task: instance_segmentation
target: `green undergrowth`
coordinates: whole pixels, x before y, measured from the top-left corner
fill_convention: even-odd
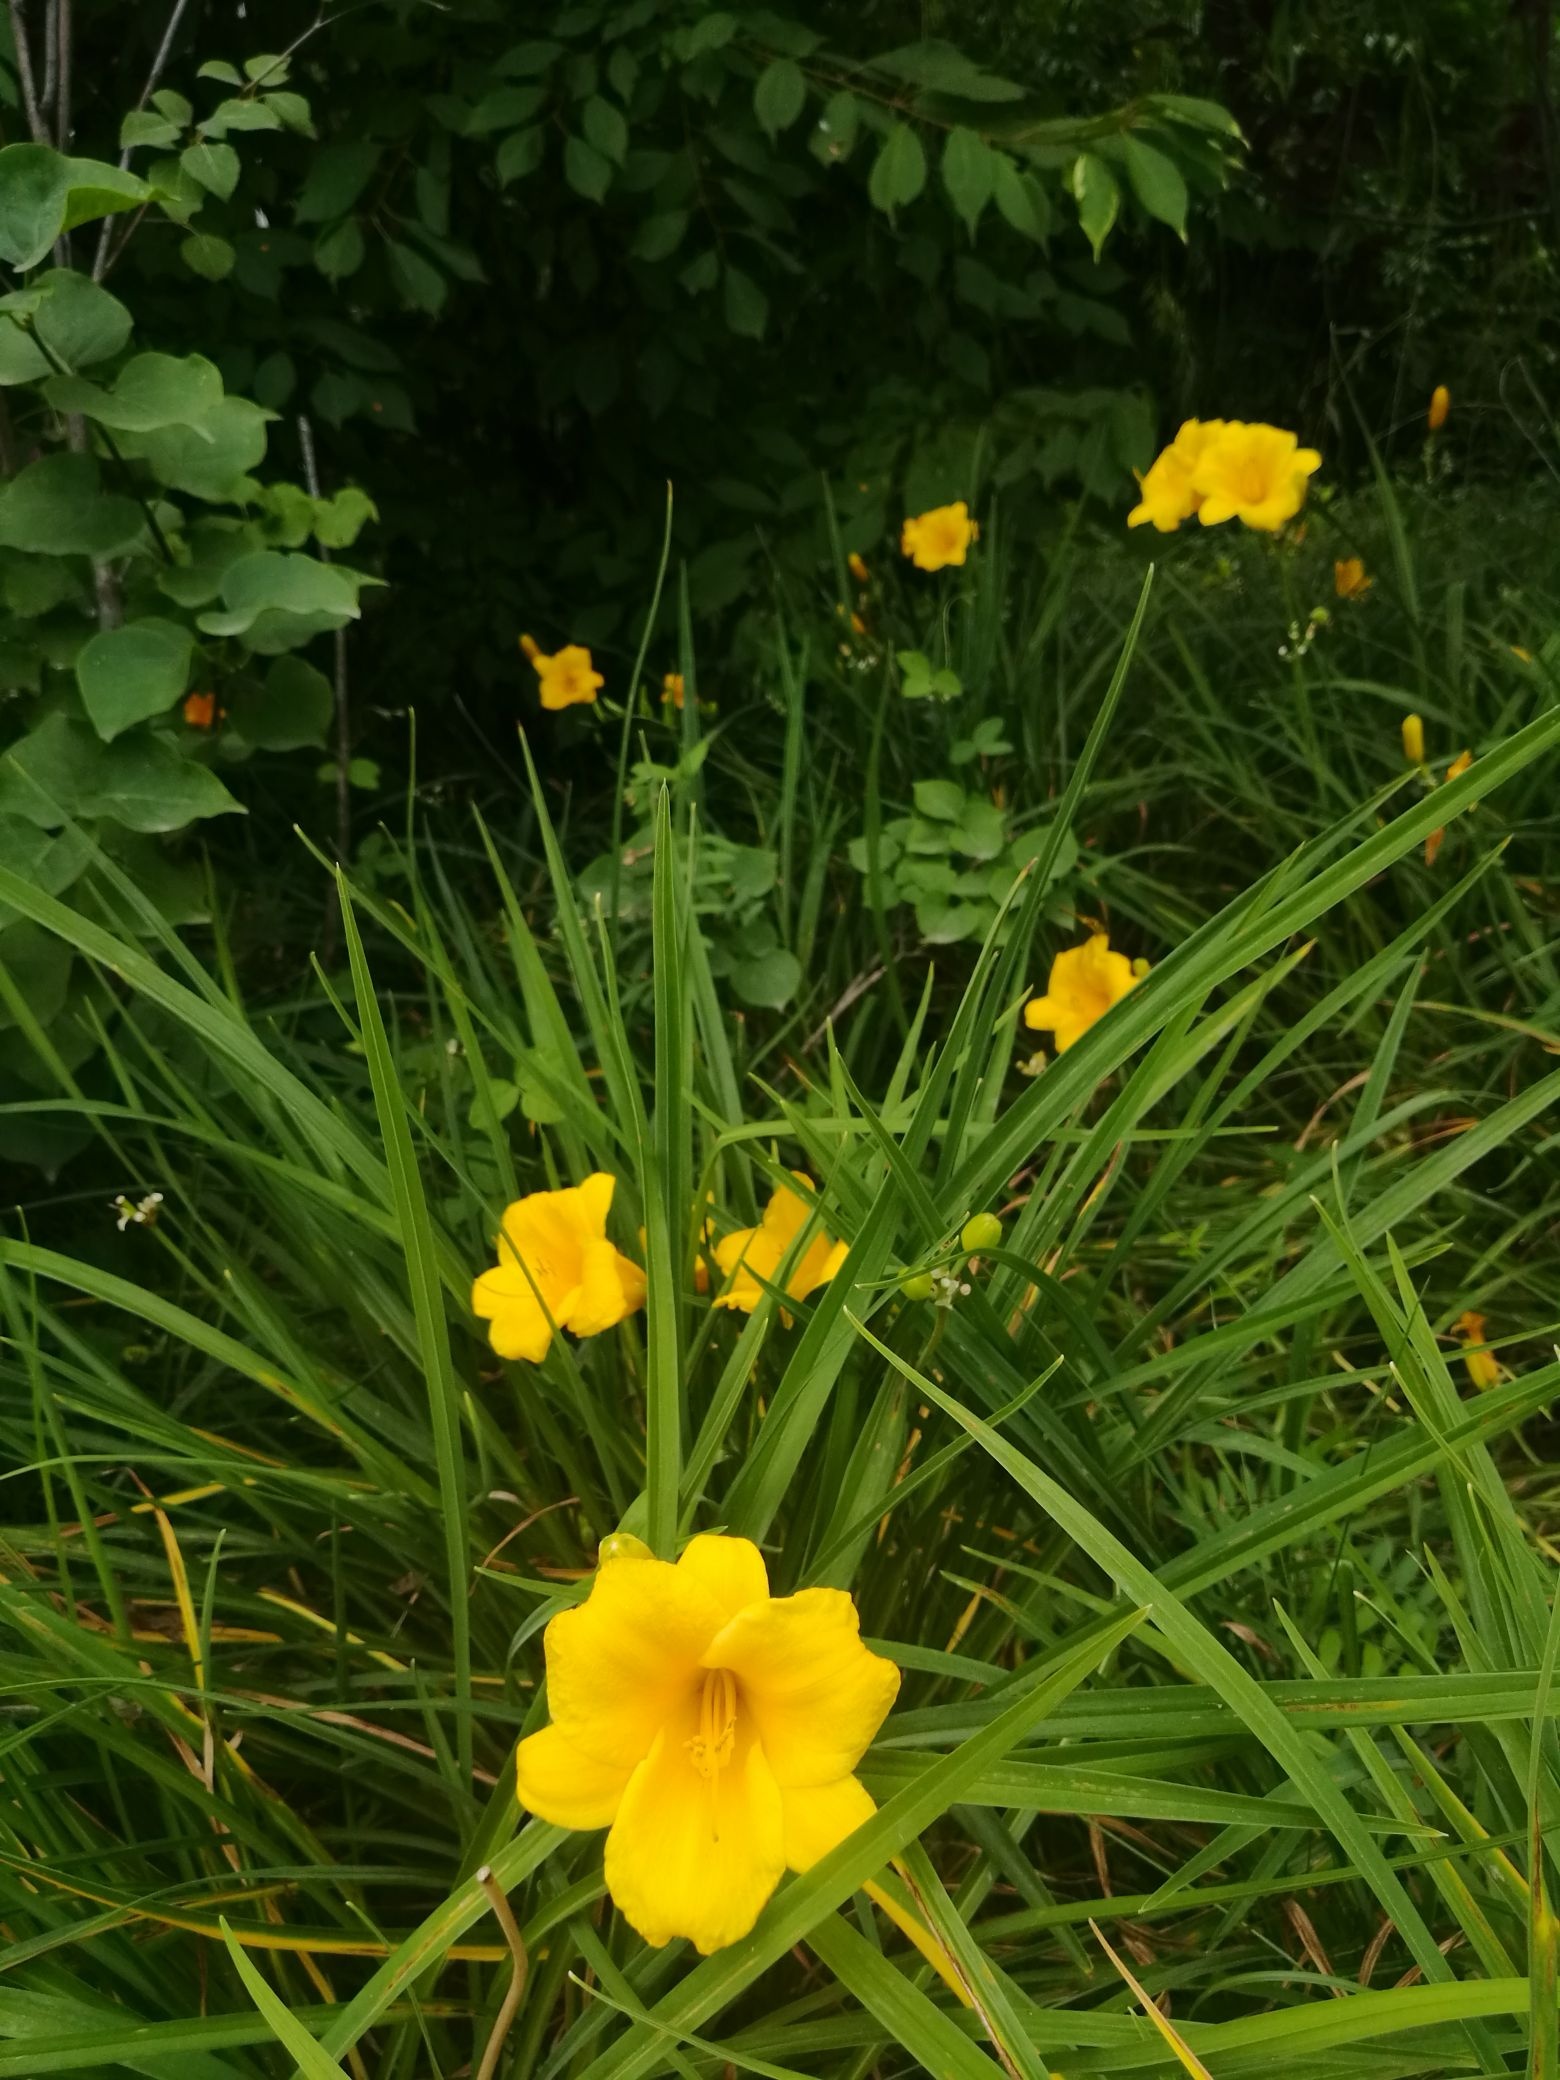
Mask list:
[[[648,916],[582,899],[577,878],[604,838],[547,782],[476,827],[435,818],[339,889],[345,967],[251,1000],[224,938],[192,951],[105,859],[68,903],[0,872],[0,898],[76,951],[113,1081],[84,1090],[13,991],[9,1010],[63,1117],[85,1118],[141,1221],[44,1198],[0,1240],[6,1529],[0,1536],[0,2076],[103,2071],[178,2077],[475,2073],[511,1975],[477,1870],[490,1864],[521,1923],[530,1976],[495,2066],[501,2076],[1047,2074],[1359,2079],[1556,2072],[1554,1472],[1557,1011],[1550,884],[1557,712],[1539,642],[1420,600],[1387,540],[1377,596],[1333,614],[1382,612],[1376,674],[1278,654],[1293,566],[1167,567],[1135,610],[1074,566],[1075,618],[1030,617],[1027,652],[976,581],[944,662],[1024,747],[988,772],[1035,842],[977,939],[931,950],[843,856],[846,817],[902,814],[948,717],[864,671],[854,718],[781,651],[774,790],[753,797],[780,860],[775,942],[805,950],[797,1005],[764,1018],[737,1007],[691,920],[704,801],[727,808],[736,761],[772,770],[756,730],[648,796]],[[878,1818],[773,1899],[749,1937],[708,1959],[645,1948],[604,1900],[600,1842],[525,1819],[513,1798],[513,1744],[545,1718],[540,1635],[620,1525],[669,1554],[695,1528],[758,1539],[777,1588],[847,1586],[905,1686],[863,1768]],[[649,1269],[647,1312],[531,1367],[495,1360],[468,1305],[506,1201],[601,1168],[618,1178],[614,1236]],[[789,1168],[815,1179],[820,1224],[851,1244],[845,1269],[804,1303],[716,1313],[700,1288],[703,1221],[742,1227]],[[1018,1008],[1082,919],[1098,915],[1151,972],[1073,1048],[1042,1066]],[[863,1894],[894,1857],[969,1996],[959,2001]],[[908,1273],[952,1266],[969,1289],[944,1308],[902,1295]],[[1483,1314],[1500,1376],[1477,1392],[1457,1324]],[[1413,708],[1438,747],[1432,774],[1405,770],[1397,733]],[[966,1264],[958,1231],[974,1211],[1002,1217],[1002,1243]]]

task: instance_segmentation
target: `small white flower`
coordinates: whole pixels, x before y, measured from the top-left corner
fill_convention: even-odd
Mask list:
[[[933,1305],[950,1310],[958,1298],[969,1296],[971,1289],[969,1282],[962,1280],[956,1272],[944,1270],[931,1273],[934,1290]]]
[[[118,1216],[116,1226],[121,1233],[131,1224],[150,1226],[155,1224],[158,1209],[165,1199],[161,1191],[153,1191],[134,1203],[122,1192],[110,1203],[110,1207]]]

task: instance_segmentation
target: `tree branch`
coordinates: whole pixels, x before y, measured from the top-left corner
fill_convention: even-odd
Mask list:
[[[19,85],[30,134],[34,142],[48,144],[51,140],[38,100],[24,9],[23,0],[8,0],[16,54]]]
[[[156,89],[170,56],[175,38],[190,0],[175,0],[136,106],[136,113],[143,109]],[[92,280],[101,282],[107,268],[113,218],[106,216],[101,225],[92,270]],[[121,149],[118,162],[121,170],[129,168],[131,148]],[[14,13],[17,0],[11,0]]]

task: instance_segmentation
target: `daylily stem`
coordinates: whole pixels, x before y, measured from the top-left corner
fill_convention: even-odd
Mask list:
[[[513,1961],[511,1981],[497,2014],[475,2080],[492,2080],[505,2040],[519,2010],[527,1979],[528,1963],[524,1942],[507,1899],[488,1866],[484,1865],[476,1874],[477,1881],[486,1895],[507,1942]]]

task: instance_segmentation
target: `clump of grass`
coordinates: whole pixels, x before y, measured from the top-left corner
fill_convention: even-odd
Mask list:
[[[71,905],[0,872],[0,897],[70,944],[97,977],[115,1097],[88,1096],[21,1006],[20,1031],[159,1217],[58,1249],[16,1227],[0,1244],[10,1495],[0,1586],[8,1715],[0,1838],[0,2073],[373,2074],[497,2072],[620,2080],[656,2072],[1347,2076],[1554,2071],[1554,1601],[1542,1546],[1551,1322],[1547,947],[1509,853],[1450,840],[1432,880],[1419,862],[1432,829],[1546,818],[1559,717],[1539,680],[1481,738],[1476,769],[1429,792],[1367,761],[1313,766],[1304,706],[1358,698],[1309,674],[1261,744],[1217,724],[1222,695],[1192,661],[1171,671],[1186,601],[1027,730],[1055,836],[1118,814],[1147,695],[1174,702],[1155,789],[1184,792],[1184,743],[1231,746],[1187,820],[1246,833],[1185,878],[1115,845],[1098,884],[1156,943],[1148,978],[1041,1075],[1017,1077],[1019,1002],[1059,939],[1042,853],[956,989],[886,972],[805,1052],[748,1048],[690,925],[691,795],[657,803],[648,993],[638,994],[535,793],[552,932],[528,916],[502,841],[480,828],[488,895],[435,835],[402,855],[401,901],[340,882],[349,974],[302,1003],[249,1006],[227,959],[195,957],[106,861]],[[692,1529],[724,1526],[763,1545],[776,1586],[846,1585],[906,1685],[863,1770],[878,1817],[813,1871],[785,1882],[749,1937],[706,1960],[644,1948],[604,1898],[599,1840],[525,1820],[513,1797],[514,1742],[545,1719],[540,1634],[587,1580],[600,1538],[626,1524],[668,1555]],[[618,1240],[644,1232],[647,1313],[531,1368],[495,1361],[467,1307],[504,1203],[600,1167],[618,1177]],[[809,1300],[732,1319],[698,1289],[705,1219],[741,1227],[790,1167],[806,1168],[847,1265]],[[864,1896],[895,1858],[964,1999]],[[831,990],[892,944],[860,916],[831,925]],[[1474,1393],[1453,1325],[1473,1306],[1491,1322],[1502,1377]],[[795,722],[784,787],[793,862],[814,813]],[[529,1969],[513,2016],[514,1948],[491,1909],[491,1882],[510,1897]],[[1003,1239],[968,1264],[959,1232],[975,1212],[1000,1215]],[[904,1296],[906,1276],[954,1264],[948,1307]]]

